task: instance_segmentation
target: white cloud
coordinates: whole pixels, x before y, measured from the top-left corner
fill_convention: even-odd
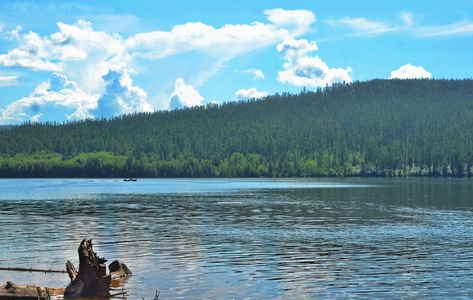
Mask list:
[[[175,83],[175,90],[171,95],[169,99],[169,107],[172,109],[187,107],[202,106],[202,102],[204,99],[197,90],[196,90],[190,85],[186,85],[182,78],[178,78]]]
[[[18,78],[18,76],[0,76],[0,82],[7,82],[16,81]]]
[[[8,31],[4,32],[2,35],[5,39],[10,40],[19,40],[20,38],[20,32],[22,29],[22,27],[21,26],[17,26],[15,29]],[[1,30],[0,30],[1,33],[3,31]]]
[[[9,67],[13,67],[28,68],[37,71],[59,71],[62,69],[59,65],[52,62],[47,59],[44,59],[26,50],[15,49],[6,54],[0,55],[0,66]]]
[[[22,29],[22,27],[21,26],[17,26],[14,30],[9,31],[8,33],[10,37],[10,39],[15,39],[19,40],[20,38],[20,32]]]
[[[33,122],[39,122],[41,117],[44,115],[41,113],[38,114],[33,116],[29,119]]]
[[[415,79],[428,78],[428,79],[432,78],[432,74],[424,69],[422,66],[414,66],[410,63],[403,66],[402,66],[397,70],[391,72],[390,80],[391,79]]]
[[[125,43],[128,49],[136,56],[152,59],[158,59],[174,54],[196,50],[202,51],[208,55],[219,58],[220,60],[225,61],[237,55],[273,44],[290,37],[298,36],[309,31],[311,24],[315,22],[315,17],[312,12],[301,10],[291,11],[279,9],[265,11],[271,23],[267,24],[255,22],[250,25],[243,24],[235,25],[229,24],[217,29],[211,26],[198,22],[174,26],[170,32],[159,31],[137,34],[129,38]]]
[[[99,95],[93,94],[88,94],[81,91],[74,82],[68,80],[64,75],[57,73],[53,73],[47,81],[39,85],[31,95],[11,103],[4,109],[0,111],[0,123],[5,124],[13,124],[28,121],[38,121],[47,120],[64,121],[77,118],[80,114],[79,112],[86,112],[95,106]],[[79,118],[92,117],[89,112],[83,115]]]
[[[252,74],[254,75],[253,80],[257,80],[264,79],[265,77],[262,71],[258,69],[254,68],[252,68],[244,71],[245,73]]]
[[[283,42],[277,45],[277,49],[279,53],[283,55],[287,59],[293,61],[302,56],[306,56],[310,52],[318,50],[318,45],[314,42],[309,42],[304,39],[296,40],[290,39]]]
[[[22,29],[22,27],[21,26],[17,26],[16,28],[9,31],[4,31],[4,25],[0,25],[0,38],[8,40],[19,40],[20,37],[19,34]]]
[[[9,37],[17,39],[20,43],[19,47],[11,50],[6,54],[0,55],[0,65],[7,67],[17,67],[26,68],[38,71],[63,71],[66,62],[71,61],[86,60],[89,56],[89,52],[99,49],[103,51],[102,61],[113,55],[117,55],[125,49],[122,47],[123,42],[118,35],[110,35],[106,33],[94,31],[91,26],[91,22],[80,20],[71,26],[58,21],[59,32],[54,33],[49,37],[45,36],[41,38],[37,33],[31,32],[20,35],[21,26],[7,33]]]
[[[414,22],[412,13],[405,12],[399,15],[401,20],[402,20],[402,24],[394,24],[386,22],[378,21],[373,21],[362,17],[358,18],[352,18],[346,17],[342,19],[338,20],[329,20],[325,22],[331,26],[338,27],[344,27],[350,29],[354,32],[353,35],[358,36],[365,36],[370,37],[393,32],[397,32],[401,31],[406,30],[412,26]]]
[[[267,10],[266,9],[265,14],[268,15],[268,20],[274,24],[286,29],[290,31],[292,36],[298,36],[306,33],[310,30],[310,25],[316,21],[316,18],[313,12],[305,10],[285,10],[280,8]]]
[[[157,31],[140,33],[124,38],[117,34],[94,30],[90,21],[80,20],[73,24],[57,23],[58,30],[48,35],[40,35],[34,32],[22,32],[20,26],[13,30],[2,27],[1,38],[8,38],[18,46],[0,54],[0,67],[23,68],[35,71],[52,72],[59,72],[74,82],[76,89],[64,89],[72,92],[56,91],[48,91],[43,94],[24,98],[17,101],[15,105],[24,113],[18,120],[31,119],[45,120],[50,116],[42,111],[38,113],[27,111],[33,98],[39,98],[45,103],[59,103],[58,107],[70,107],[62,104],[69,103],[80,91],[86,99],[101,99],[100,106],[93,108],[77,105],[73,111],[65,110],[65,116],[80,118],[91,115],[114,115],[118,112],[148,111],[152,108],[142,87],[145,84],[161,91],[168,91],[152,97],[155,105],[164,107],[169,100],[168,96],[174,82],[163,78],[187,78],[189,86],[182,81],[176,81],[177,88],[174,93],[176,105],[200,105],[203,98],[195,89],[217,73],[226,62],[234,57],[256,49],[274,45],[286,39],[295,37],[310,31],[310,27],[315,21],[315,16],[312,12],[304,10],[295,10],[274,9],[265,11],[268,21],[248,24],[228,24],[221,27],[215,27],[198,22],[176,25],[169,31]],[[130,78],[129,73],[138,72],[136,79],[140,86],[135,85],[121,86],[128,95],[122,95],[112,90],[108,80],[112,72],[117,72],[116,66],[124,66],[127,72],[114,75]],[[2,111],[2,118],[14,116],[13,106]],[[253,73],[256,79],[261,79],[265,76],[261,71],[255,69]],[[188,67],[180,69],[169,67],[174,61]],[[1,85],[12,84],[15,80],[3,78]],[[154,75],[156,79],[153,83],[148,75]],[[108,114],[101,110],[107,108],[112,111]],[[165,67],[166,76],[159,69]],[[185,93],[190,88],[196,93]],[[50,85],[49,81],[40,86]],[[190,102],[186,99],[195,99]]]
[[[473,35],[473,22],[468,20],[463,21],[452,24],[444,25],[440,26],[422,27],[417,28],[414,30],[414,34],[421,37],[435,37],[463,35]]]
[[[0,87],[3,86],[8,86],[15,85],[17,82],[18,76],[14,76],[8,75],[10,76],[0,76]]]
[[[68,90],[75,91],[79,90],[75,82],[71,81],[68,80],[67,77],[61,74],[57,73],[54,73],[50,76],[49,81],[49,87],[46,89],[49,93],[50,91],[55,92],[60,92],[60,91],[68,89]]]
[[[105,93],[101,95],[99,94],[90,94],[81,90],[74,81],[70,81],[66,76],[58,73],[53,73],[48,80],[40,84],[30,96],[21,99],[10,104],[4,109],[0,111],[0,124],[13,124],[25,121],[57,121],[61,122],[71,120],[98,117],[110,117],[128,113],[139,112],[149,112],[153,111],[152,105],[147,102],[147,95],[141,88],[132,85],[132,81],[123,65],[115,68],[102,77],[105,84]]]
[[[57,60],[63,63],[63,72],[74,78],[84,91],[91,93],[102,92],[104,88],[102,77],[117,66],[125,64],[128,68],[132,58],[128,54],[124,45],[124,41],[118,34],[108,33],[101,31],[95,31],[90,22],[83,20],[79,20],[74,24],[70,25],[59,22],[57,23],[59,31],[51,35],[49,39],[53,45],[50,49],[51,55]]]
[[[318,48],[315,42],[310,43],[306,40],[303,39],[299,40],[289,39],[277,45],[277,49],[279,52],[287,62],[283,66],[285,70],[278,73],[278,80],[283,83],[289,83],[296,86],[308,86],[315,87],[329,85],[338,82],[351,82],[352,80],[350,74],[351,70],[350,66],[346,69],[340,68],[329,68],[328,65],[317,56],[313,57],[308,55],[309,53],[318,49]]]
[[[90,51],[98,49],[105,51],[104,56],[108,57],[120,53],[124,51],[123,42],[122,38],[116,34],[110,34],[98,31],[94,31],[90,22],[83,20],[79,20],[76,24],[70,25],[60,22],[57,23],[60,30],[59,32],[52,34],[50,39],[53,44],[51,50],[55,58],[62,61],[75,60],[83,60],[87,58]]]
[[[82,70],[92,66],[95,70],[99,69],[102,73],[96,72],[92,77],[88,73],[86,81],[100,82],[101,77],[109,68],[118,63],[126,61],[127,57],[123,39],[118,35],[93,30],[91,22],[80,20],[74,24],[70,25],[59,22],[57,24],[59,31],[48,36],[39,36],[37,33],[31,32],[24,34],[19,34],[21,27],[8,33],[10,37],[14,37],[20,42],[19,47],[12,49],[6,54],[0,55],[0,66],[9,67],[17,67],[31,69],[36,71],[75,72],[78,74],[83,74]],[[80,66],[70,64],[75,61],[84,61]],[[107,66],[104,68],[96,68],[101,64]]]
[[[14,67],[29,68],[33,70],[44,71],[59,71],[62,69],[60,65],[53,62],[51,62],[51,55],[47,49],[49,46],[49,41],[43,39],[33,32],[30,32],[21,36],[21,46],[8,52],[9,53],[0,55],[0,66],[9,67]]]
[[[390,24],[388,23],[371,21],[364,18],[350,18],[346,17],[337,21],[329,22],[329,24],[336,26],[342,25],[353,29],[357,35],[372,35],[384,33],[388,32],[392,30]]]
[[[407,29],[414,25],[414,17],[412,13],[408,12],[404,12],[400,14],[400,18],[402,19],[404,23],[403,27]]]
[[[105,93],[98,98],[97,106],[98,107],[91,112],[97,117],[111,117],[129,113],[140,112],[153,112],[153,107],[147,100],[147,93],[140,88],[132,85],[133,81],[130,77],[127,70],[124,66],[120,66],[109,70],[107,74],[102,77],[105,83]]]
[[[243,89],[238,90],[235,95],[235,100],[241,100],[256,99],[265,97],[269,95],[269,93],[264,91],[262,92],[257,91],[255,87],[248,89],[247,90]]]
[[[329,20],[325,23],[335,27],[343,27],[353,31],[353,36],[360,36],[373,37],[389,33],[406,32],[417,37],[423,38],[436,37],[443,37],[464,35],[473,35],[473,22],[469,20],[465,20],[451,24],[436,26],[415,26],[414,17],[412,13],[408,12],[404,12],[399,15],[401,22],[397,24],[381,21],[375,21],[360,17],[361,18],[351,18],[347,17],[337,20]]]

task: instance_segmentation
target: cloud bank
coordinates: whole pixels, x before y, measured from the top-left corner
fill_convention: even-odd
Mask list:
[[[0,53],[0,67],[17,68],[37,72],[47,72],[52,74],[48,81],[40,84],[30,96],[13,102],[1,111],[0,122],[11,122],[29,120],[57,120],[92,117],[111,117],[119,114],[137,111],[151,111],[153,106],[148,100],[145,86],[157,86],[160,91],[172,90],[172,82],[175,90],[170,94],[151,97],[159,105],[169,105],[170,109],[186,106],[202,105],[203,97],[195,89],[217,73],[223,64],[234,57],[257,49],[273,45],[309,32],[311,25],[316,21],[315,14],[306,10],[286,10],[278,8],[264,11],[268,21],[248,24],[228,24],[218,28],[199,22],[193,22],[177,25],[168,31],[155,31],[139,33],[124,38],[118,34],[95,30],[90,22],[81,19],[72,24],[57,22],[57,32],[42,36],[32,31],[23,33],[21,27],[8,30],[3,26],[0,31],[0,37],[17,43],[16,47],[4,53]],[[164,59],[173,61],[175,56],[177,62],[187,63],[184,76],[179,74],[178,68],[166,68],[166,80],[149,80],[149,76],[144,80],[144,74],[165,74],[156,67],[161,66]],[[12,84],[17,78],[4,76],[0,78],[0,85]],[[263,71],[250,68],[255,80],[264,78]],[[134,81],[131,76],[142,75]],[[61,87],[61,82],[70,85]]]

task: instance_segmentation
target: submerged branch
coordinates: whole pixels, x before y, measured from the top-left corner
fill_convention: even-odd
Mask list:
[[[62,270],[56,270],[48,269],[50,270],[44,269],[39,269],[27,268],[17,267],[13,268],[7,267],[9,268],[4,268],[0,267],[0,271],[12,271],[29,272],[33,272],[52,273],[67,273],[66,271]]]

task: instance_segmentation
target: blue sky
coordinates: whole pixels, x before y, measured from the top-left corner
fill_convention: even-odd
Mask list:
[[[285,92],[297,93],[304,88],[312,90],[337,82],[363,81],[378,78],[473,78],[473,0],[437,1],[404,0],[394,1],[273,1],[245,0],[229,3],[218,1],[75,1],[5,1],[0,2],[0,124],[18,124],[25,121],[63,121],[87,118],[110,117],[126,113],[160,110],[227,102]]]

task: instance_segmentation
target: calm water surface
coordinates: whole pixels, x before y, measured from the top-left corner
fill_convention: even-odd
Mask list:
[[[161,299],[362,299],[384,298],[405,299],[473,299],[473,180],[397,179],[140,179],[136,182],[125,182],[117,180],[55,179],[36,180],[8,179],[0,181],[0,267],[19,267],[64,270],[68,258],[78,265],[77,247],[83,237],[94,238],[94,250],[110,262],[117,259],[127,264],[135,275],[119,286],[128,293],[127,299],[153,299],[157,289]],[[0,271],[0,286],[8,280],[20,284],[32,284],[57,287],[66,286],[69,280],[67,275]]]

